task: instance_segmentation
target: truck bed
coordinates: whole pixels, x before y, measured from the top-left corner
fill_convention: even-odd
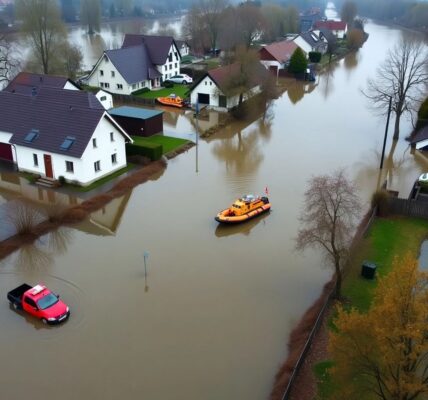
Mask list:
[[[25,283],[7,293],[7,297],[10,303],[15,304],[19,306],[21,306],[22,297],[24,293],[28,290],[32,288],[33,287]]]

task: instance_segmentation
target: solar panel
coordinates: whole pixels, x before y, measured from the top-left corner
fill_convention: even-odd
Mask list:
[[[66,151],[70,149],[73,144],[75,140],[75,138],[73,137],[67,136],[63,143],[61,144],[60,149]]]
[[[39,131],[34,129],[31,131],[25,136],[24,141],[30,143],[34,141],[38,136],[39,135]]]

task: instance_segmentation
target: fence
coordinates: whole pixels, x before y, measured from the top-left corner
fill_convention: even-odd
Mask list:
[[[153,106],[157,103],[155,99],[143,98],[135,96],[130,95],[114,94],[113,95],[114,101],[117,101],[121,103],[127,103],[127,104],[131,103],[135,104]]]
[[[394,214],[420,218],[428,219],[428,201],[397,198],[388,198],[388,211],[390,214]]]

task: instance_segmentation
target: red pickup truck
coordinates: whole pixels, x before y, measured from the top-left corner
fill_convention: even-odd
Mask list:
[[[59,299],[59,296],[50,291],[46,286],[39,284],[33,287],[24,283],[22,285],[7,293],[7,297],[12,306],[17,310],[21,309],[38,318],[45,324],[52,324],[59,323],[66,320],[69,317],[70,313],[69,307]]]

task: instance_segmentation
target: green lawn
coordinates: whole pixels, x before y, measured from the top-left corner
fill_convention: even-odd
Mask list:
[[[190,85],[174,84],[175,85],[171,88],[164,88],[159,90],[151,91],[136,95],[138,97],[150,99],[154,99],[158,97],[165,97],[173,93],[182,98],[186,98],[188,92],[190,88]]]
[[[87,192],[92,190],[108,182],[113,179],[118,177],[123,174],[134,168],[137,165],[128,162],[127,166],[113,173],[98,180],[87,186],[80,186],[67,183],[66,182],[65,187],[69,188],[78,192]]]
[[[372,226],[367,237],[362,241],[354,252],[349,271],[344,280],[342,293],[349,303],[349,306],[364,312],[368,310],[373,297],[373,291],[377,283],[376,279],[372,281],[364,279],[360,275],[362,261],[367,260],[375,262],[377,266],[376,274],[382,276],[391,271],[392,263],[395,256],[402,258],[405,254],[410,252],[414,257],[418,257],[422,241],[428,238],[428,221],[419,219],[399,217],[377,219]],[[333,382],[329,379],[328,368],[332,365],[332,361],[324,361],[314,365],[314,373],[318,380],[318,399],[328,400],[331,394],[340,382]]]
[[[161,144],[163,147],[163,154],[166,154],[170,152],[178,149],[189,142],[188,140],[166,136],[160,135],[156,135],[148,137],[132,136],[134,143],[138,145],[141,144],[150,143]]]

